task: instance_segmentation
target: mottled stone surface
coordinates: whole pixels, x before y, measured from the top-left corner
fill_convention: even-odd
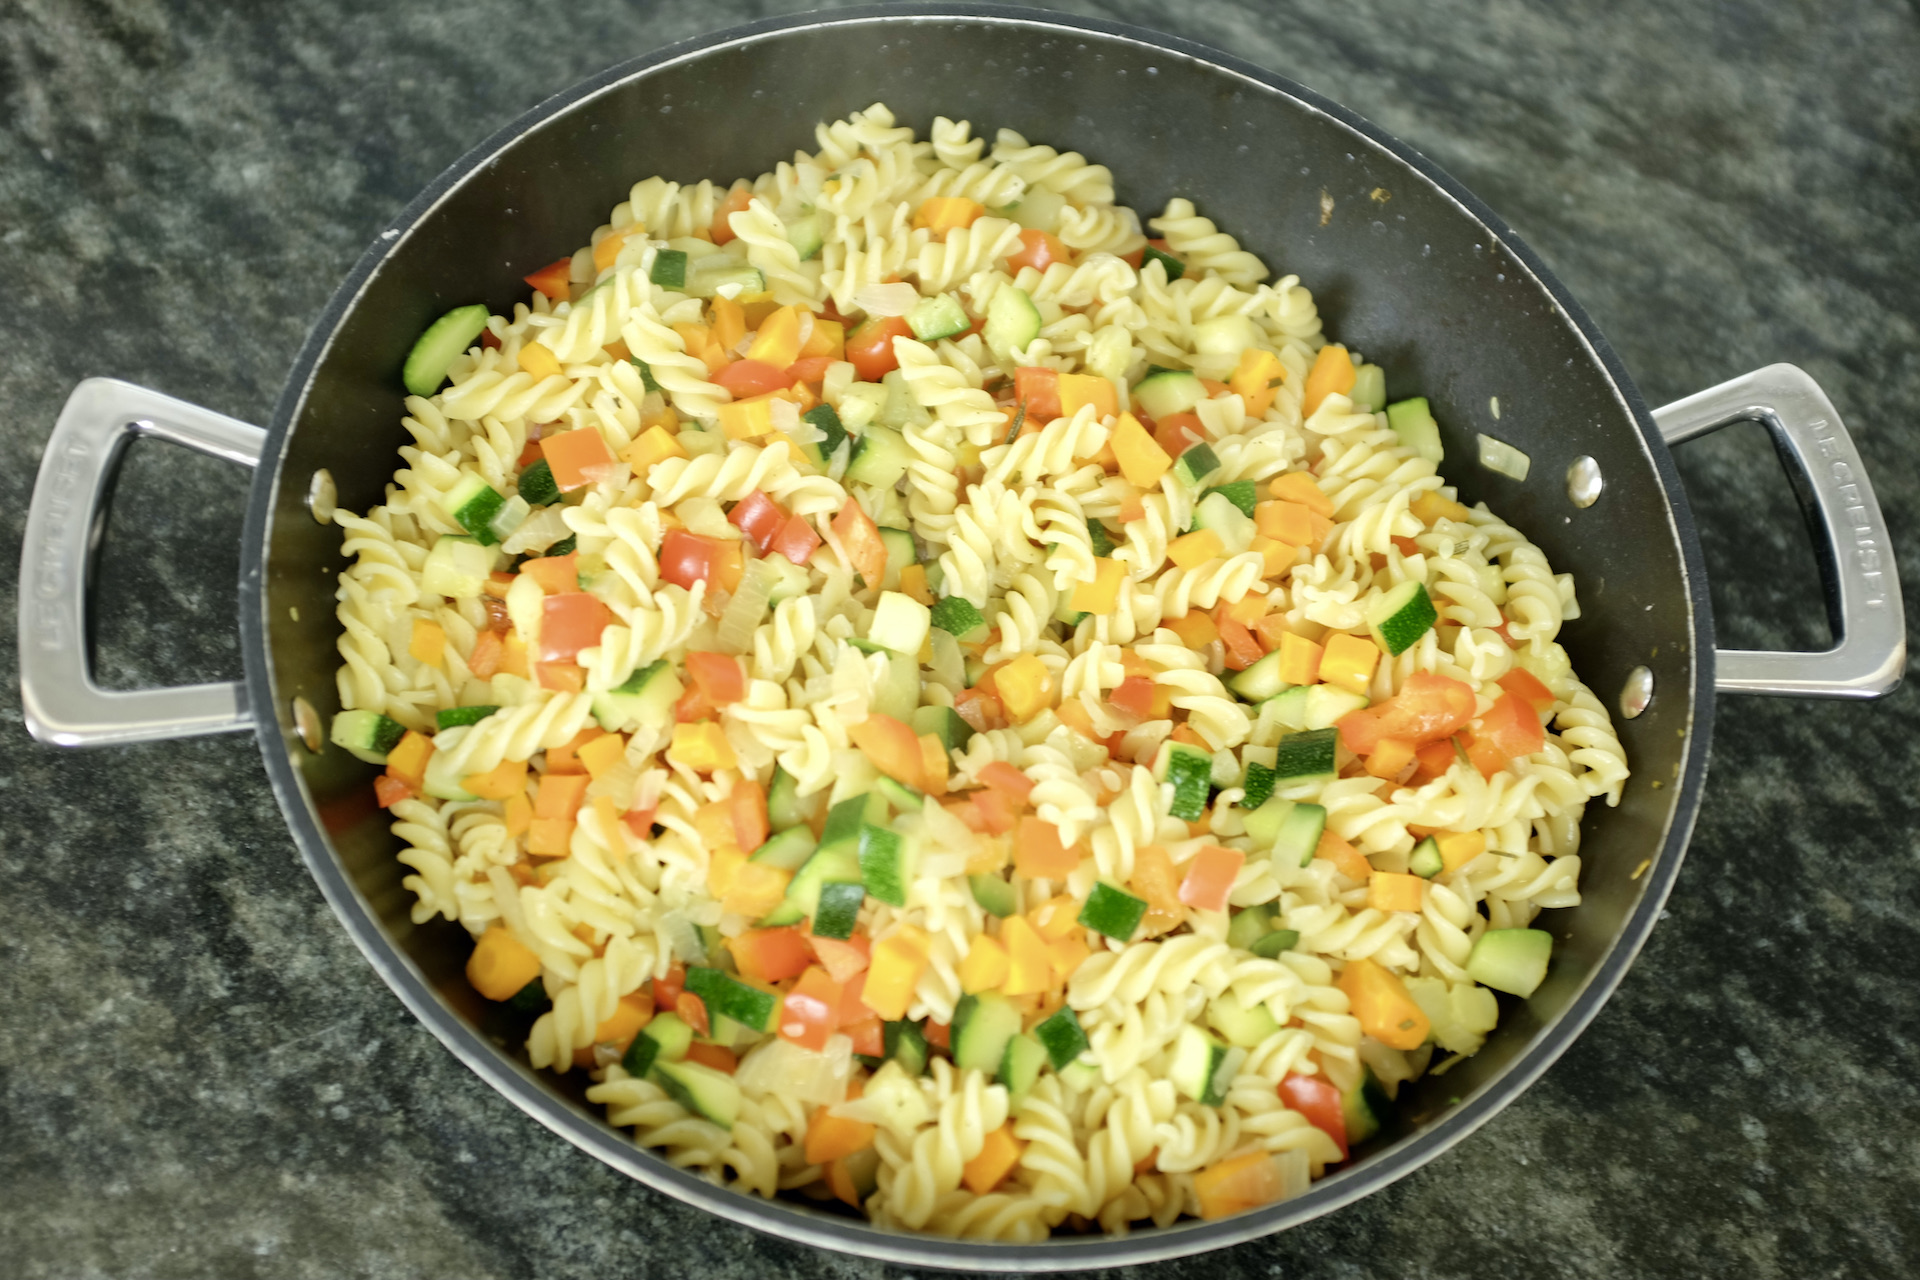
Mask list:
[[[365,966],[309,881],[281,823],[251,741],[241,737],[76,754],[33,746],[20,726],[11,626],[0,642],[0,1267],[6,1276],[879,1276],[905,1273],[764,1238],[674,1204],[581,1155],[500,1100],[420,1029]],[[1916,699],[1906,692],[1873,706],[1722,700],[1706,805],[1668,915],[1617,996],[1538,1086],[1459,1149],[1369,1200],[1280,1237],[1142,1274],[1230,1277],[1907,1275],[1920,1255],[1920,1089]],[[1506,217],[1583,300],[1654,404],[1777,359],[1807,367],[1848,417],[1895,530],[1920,529],[1914,410],[1920,391],[1920,17],[1911,3],[1546,3],[1154,4],[1062,6],[1180,31],[1302,80],[1418,145]],[[0,25],[0,277],[6,301],[0,427],[16,465],[0,470],[0,592],[10,604],[30,476],[62,397],[83,376],[111,373],[262,422],[308,324],[365,242],[443,165],[515,113],[609,62],[706,29],[801,6],[734,2],[405,5],[352,0],[241,7],[191,0],[16,0]],[[108,525],[98,648],[102,668],[121,686],[238,675],[231,622],[245,476],[172,449],[136,448]],[[1824,639],[1812,558],[1772,454],[1755,432],[1730,432],[1679,452],[1707,548],[1723,644],[1807,647]],[[1909,599],[1920,550],[1906,538]]]

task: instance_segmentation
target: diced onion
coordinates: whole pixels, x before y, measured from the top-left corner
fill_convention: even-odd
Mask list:
[[[657,929],[668,941],[676,959],[697,964],[707,961],[705,945],[691,917],[683,910],[676,908],[660,913],[657,922]]]
[[[768,402],[772,424],[776,430],[790,434],[797,431],[801,422],[799,407],[795,402],[782,398],[777,398]]]
[[[836,1104],[844,1099],[853,1068],[851,1037],[838,1033],[829,1038],[824,1052],[810,1051],[782,1038],[767,1039],[746,1054],[739,1064],[735,1079],[742,1089],[750,1093],[776,1094],[807,1104]]]
[[[730,598],[720,618],[716,640],[718,651],[737,655],[746,652],[752,647],[753,634],[765,614],[775,569],[767,560],[755,559],[747,566],[738,590]]]
[[[1483,467],[1519,481],[1526,479],[1530,469],[1530,456],[1508,444],[1483,433],[1478,433],[1479,461]]]
[[[567,537],[572,531],[563,518],[564,507],[557,504],[543,508],[526,518],[503,544],[503,550],[509,554],[519,554],[529,551],[542,551]]]
[[[931,649],[931,670],[936,680],[953,690],[958,691],[966,688],[964,657],[958,641],[950,632],[936,627],[929,630],[929,638]]]
[[[895,317],[907,315],[921,300],[917,288],[912,284],[904,282],[886,284],[874,284],[861,287],[854,294],[854,306],[872,317]]]

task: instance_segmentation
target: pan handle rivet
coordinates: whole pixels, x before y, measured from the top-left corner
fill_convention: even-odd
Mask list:
[[[1578,508],[1584,509],[1592,506],[1600,498],[1604,483],[1603,477],[1598,463],[1593,457],[1582,455],[1569,466],[1567,473],[1567,490],[1570,501]]]
[[[1635,667],[1628,675],[1620,697],[1620,706],[1623,718],[1634,719],[1643,713],[1651,703],[1654,692],[1654,677],[1650,669],[1644,665]]]
[[[323,750],[325,743],[320,715],[310,702],[302,696],[296,696],[291,703],[292,714],[298,734],[309,751],[318,754]]]
[[[329,470],[322,468],[315,471],[310,481],[307,498],[310,512],[318,523],[329,524],[337,506],[337,488]]]

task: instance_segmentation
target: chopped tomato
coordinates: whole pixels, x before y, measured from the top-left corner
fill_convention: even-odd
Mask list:
[[[601,600],[589,593],[575,591],[543,597],[542,616],[535,662],[571,662],[582,649],[599,645],[602,631],[612,620],[612,614]]]
[[[480,344],[484,350],[500,350],[503,344],[497,335],[490,329],[483,329],[480,338]]]
[[[388,808],[399,801],[413,797],[416,793],[408,784],[400,780],[383,774],[375,779],[376,798],[380,808]]]
[[[1544,714],[1551,711],[1555,703],[1555,697],[1546,685],[1526,670],[1515,667],[1497,681],[1499,687],[1527,701],[1537,713]]]
[[[526,283],[544,295],[552,302],[567,301],[570,296],[570,285],[571,257],[558,260],[524,277]]]
[[[1506,766],[1511,757],[1493,740],[1486,738],[1478,738],[1470,734],[1462,734],[1461,738],[1468,761],[1484,778],[1489,779]]]
[[[1007,256],[1010,271],[1016,272],[1023,267],[1030,266],[1043,273],[1054,262],[1068,262],[1071,257],[1071,250],[1058,238],[1048,233],[1035,229],[1026,229],[1019,234],[1023,248]]]
[[[815,383],[822,381],[831,365],[836,362],[836,357],[829,355],[804,356],[790,365],[785,372],[790,379],[789,386],[796,382]]]
[[[1152,705],[1155,685],[1151,679],[1139,676],[1128,676],[1108,697],[1109,705],[1129,715],[1143,719],[1148,717]]]
[[[683,965],[674,964],[663,978],[654,979],[651,986],[656,1008],[664,1010],[677,1008],[677,999],[684,989],[685,969]]]
[[[775,538],[782,530],[788,519],[787,513],[761,491],[755,490],[737,504],[727,518],[752,541],[759,552],[764,555]]]
[[[735,1054],[729,1049],[714,1043],[696,1042],[689,1045],[686,1052],[685,1060],[712,1068],[730,1075],[737,1071],[738,1061]]]
[[[1204,442],[1206,438],[1204,428],[1196,413],[1186,412],[1168,415],[1155,421],[1155,442],[1171,457],[1176,459],[1194,444]]]
[[[715,245],[724,245],[737,238],[729,223],[732,214],[747,210],[753,194],[749,185],[742,181],[736,183],[729,191],[726,198],[717,209],[709,230],[709,236]]]
[[[1489,741],[1508,758],[1527,756],[1543,749],[1544,734],[1538,714],[1523,696],[1510,691],[1502,694],[1482,720],[1482,727],[1475,735],[1476,741]]]
[[[804,567],[823,541],[807,517],[795,514],[787,519],[764,550],[783,556],[796,565]]]
[[[1414,672],[1397,695],[1378,705],[1351,712],[1338,722],[1343,744],[1358,755],[1370,755],[1381,737],[1399,737],[1421,745],[1452,735],[1469,724],[1477,703],[1472,688],[1461,681],[1425,672]]]
[[[876,1058],[885,1056],[881,1020],[876,1016],[869,1015],[864,1019],[843,1027],[852,1040],[852,1049],[855,1054]]]
[[[666,582],[691,590],[695,583],[712,580],[723,548],[718,540],[672,528],[666,532],[659,554],[660,575]]]
[[[727,941],[727,946],[743,976],[757,982],[775,983],[800,975],[813,962],[814,956],[806,936],[798,926],[748,930]]]
[[[1026,420],[1041,426],[1062,416],[1057,369],[1022,366],[1014,371],[1016,398],[1024,404]]]
[[[714,383],[725,388],[739,401],[792,386],[795,380],[790,370],[782,370],[757,360],[742,359],[733,361],[711,378]]]
[[[951,1024],[938,1022],[930,1016],[923,1024],[923,1034],[930,1047],[951,1051]]]
[[[832,522],[832,529],[841,541],[852,566],[871,588],[878,588],[883,581],[887,562],[887,551],[876,526],[857,501],[848,501]]]
[[[566,492],[614,477],[623,465],[611,453],[598,429],[589,427],[542,438],[542,451],[558,488]]]
[[[1023,805],[1008,792],[992,788],[986,788],[972,794],[973,808],[983,829],[991,834],[1003,835],[1013,830],[1018,820]]]
[[[808,933],[808,941],[819,961],[836,981],[844,984],[865,970],[871,962],[871,942],[865,934],[855,932],[846,940],[821,937]]]
[[[849,727],[847,732],[854,743],[880,772],[910,787],[925,790],[924,771],[919,740],[912,728],[900,721],[884,714],[871,714],[865,721]]]
[[[688,686],[674,708],[675,722],[680,724],[697,723],[711,718],[716,710],[708,700],[704,690],[696,683]]]
[[[810,966],[801,976],[797,984],[783,998],[778,1018],[778,1035],[800,1047],[818,1052],[825,1050],[829,1038],[838,1028],[843,995],[842,987],[822,967]]]
[[[1416,763],[1415,770],[1407,780],[1409,784],[1417,786],[1422,785],[1446,774],[1457,758],[1453,739],[1442,739],[1420,747],[1415,753]]]
[[[1006,793],[1018,803],[1025,804],[1036,785],[1021,769],[1002,761],[994,761],[981,769],[978,776],[981,783],[998,791]]]
[[[1203,846],[1193,859],[1178,891],[1179,900],[1186,905],[1207,911],[1220,911],[1226,909],[1228,896],[1245,858],[1244,853],[1215,845]]]
[[[1327,1133],[1337,1145],[1342,1161],[1348,1157],[1349,1148],[1342,1102],[1338,1089],[1323,1077],[1289,1073],[1278,1086],[1279,1097],[1288,1108],[1301,1114],[1313,1125]]]
[[[745,696],[745,674],[739,659],[731,655],[691,650],[685,657],[689,673],[709,704],[717,708],[739,701]]]
[[[845,358],[854,365],[857,377],[863,381],[877,382],[887,373],[899,367],[892,344],[895,337],[912,337],[912,330],[903,317],[873,317],[862,323],[846,336]]]

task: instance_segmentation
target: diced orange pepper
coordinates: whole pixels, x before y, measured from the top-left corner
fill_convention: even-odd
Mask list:
[[[1477,830],[1468,832],[1436,832],[1434,838],[1441,854],[1446,872],[1453,872],[1470,862],[1486,850],[1485,832]]]
[[[718,1044],[696,1041],[688,1046],[684,1060],[706,1066],[729,1075],[734,1074],[738,1065],[737,1057],[731,1050]]]
[[[517,837],[525,834],[529,831],[532,820],[532,804],[522,792],[507,797],[504,802],[504,821],[508,835]]]
[[[1175,726],[1170,736],[1172,741],[1194,746],[1205,750],[1209,749],[1209,745],[1204,737],[1196,730],[1186,723]]]
[[[1312,475],[1304,471],[1295,471],[1286,473],[1274,479],[1269,486],[1269,493],[1274,499],[1299,503],[1320,515],[1331,518],[1335,512],[1332,497],[1319,488]]]
[[[746,321],[744,308],[738,301],[717,295],[710,301],[711,317],[711,330],[713,339],[731,359],[736,348],[746,335]]]
[[[1270,602],[1263,594],[1253,593],[1236,602],[1222,602],[1219,607],[1226,615],[1242,625],[1251,628],[1267,615]]]
[[[1072,417],[1082,406],[1093,406],[1097,418],[1113,417],[1118,411],[1117,393],[1111,380],[1096,374],[1077,374],[1061,373],[1058,378],[1058,391],[1062,416]]]
[[[535,668],[538,686],[544,690],[573,693],[583,691],[585,673],[576,663],[569,660],[535,662]]]
[[[686,458],[690,456],[675,435],[656,425],[647,428],[627,446],[621,455],[636,475],[644,477],[654,465],[663,460],[674,457]]]
[[[951,763],[947,750],[938,737],[930,733],[919,735],[922,790],[931,795],[938,796],[945,795],[948,789],[948,777]]]
[[[596,779],[623,760],[625,755],[626,739],[618,734],[607,734],[583,745],[577,752],[577,757],[586,768],[588,776]]]
[[[882,1019],[893,1021],[903,1018],[916,986],[929,961],[929,940],[925,932],[910,924],[902,924],[873,944],[873,955],[862,994],[862,1002]]]
[[[1313,510],[1304,504],[1290,500],[1274,499],[1258,503],[1255,508],[1256,526],[1260,534],[1280,542],[1296,546],[1309,544],[1313,535]]]
[[[719,421],[722,429],[729,439],[739,440],[754,439],[771,433],[775,428],[771,406],[773,395],[761,395],[742,400],[732,401],[719,406]]]
[[[925,565],[914,564],[903,567],[900,574],[900,591],[917,602],[930,607],[935,601],[928,584],[928,580]]]
[[[526,642],[516,634],[508,634],[502,645],[497,665],[497,672],[529,679],[532,673]]]
[[[831,940],[814,939],[797,925],[748,930],[727,940],[726,945],[742,976],[755,983],[770,985],[804,974],[816,956],[814,943]]]
[[[707,848],[709,864],[706,883],[709,894],[718,899],[724,899],[731,889],[742,868],[747,865],[748,855],[730,842]]]
[[[535,818],[540,819],[573,820],[581,806],[589,779],[586,775],[549,773],[541,777],[535,798]]]
[[[1121,413],[1111,437],[1111,444],[1121,472],[1129,484],[1143,490],[1155,488],[1172,465],[1173,458],[1145,429],[1131,413]]]
[[[642,224],[636,222],[611,231],[593,246],[593,260],[596,273],[605,271],[614,265],[625,242],[635,235],[644,236],[645,229]]]
[[[1349,997],[1352,1013],[1359,1021],[1363,1032],[1391,1048],[1406,1050],[1417,1048],[1426,1040],[1431,1023],[1408,993],[1400,978],[1371,959],[1348,961],[1335,983]]]
[[[824,319],[816,315],[808,338],[801,348],[801,358],[827,358],[835,362],[844,359],[845,322]]]
[[[1168,558],[1182,569],[1193,569],[1223,555],[1225,550],[1224,544],[1219,534],[1211,529],[1199,529],[1170,541],[1167,550]]]
[[[1149,904],[1142,923],[1149,936],[1168,932],[1186,919],[1186,908],[1180,897],[1180,880],[1167,849],[1156,844],[1137,849],[1128,887]]]
[[[1281,577],[1289,572],[1296,560],[1297,551],[1295,547],[1256,533],[1248,549],[1263,556],[1262,579],[1268,579]]]
[[[504,761],[486,773],[469,775],[462,779],[461,787],[483,800],[505,800],[524,791],[528,766],[526,761]]]
[[[1460,523],[1468,523],[1471,514],[1468,508],[1456,501],[1447,499],[1436,490],[1429,489],[1423,491],[1409,503],[1409,510],[1424,524],[1431,526],[1442,517]]]
[[[756,919],[766,915],[781,903],[793,874],[790,870],[749,861],[739,868],[722,901],[722,910]]]
[[[826,1164],[870,1147],[873,1143],[876,1130],[873,1124],[832,1115],[826,1105],[817,1109],[808,1126],[804,1157],[809,1164]]]
[[[563,493],[614,477],[619,473],[620,465],[597,428],[588,427],[542,438],[541,445],[557,486]]]
[[[540,585],[544,593],[553,595],[580,592],[577,552],[562,556],[539,557],[523,562],[519,572],[532,578]]]
[[[536,817],[531,820],[527,836],[528,850],[530,854],[547,857],[565,857],[570,853],[570,843],[575,824],[571,819],[544,819]]]
[[[407,730],[398,744],[389,752],[386,767],[387,774],[405,783],[417,793],[422,790],[424,783],[424,771],[435,749],[432,739],[413,730]]]
[[[1422,905],[1426,881],[1418,875],[1373,871],[1368,878],[1369,906],[1382,911],[1419,911]]]
[[[587,726],[566,743],[546,750],[546,771],[550,774],[576,774],[585,773],[585,767],[578,758],[577,753],[580,748],[593,740],[605,735],[606,731],[596,726]]]
[[[1211,616],[1204,611],[1194,610],[1176,619],[1164,621],[1161,625],[1175,632],[1188,649],[1201,650],[1219,638],[1218,629]]]
[[[1009,952],[1009,975],[1001,991],[1010,996],[1037,994],[1046,990],[1051,979],[1051,958],[1046,942],[1023,916],[1010,916],[1002,922],[1001,940]]]
[[[1314,857],[1331,861],[1340,873],[1360,883],[1367,883],[1372,873],[1371,863],[1350,844],[1335,833],[1330,826],[1323,831],[1315,851]]]
[[[1041,936],[1051,942],[1066,936],[1074,931],[1077,926],[1078,903],[1069,895],[1060,894],[1040,904],[1027,914],[1030,921]]]
[[[541,974],[542,964],[536,954],[516,938],[505,925],[496,923],[486,930],[476,944],[466,966],[466,976],[473,987],[488,1000],[503,1001],[510,999]]]
[[[1273,353],[1257,348],[1248,348],[1242,351],[1237,367],[1229,380],[1229,387],[1243,398],[1248,415],[1257,416],[1264,413],[1273,401],[1277,386],[1284,382],[1287,376],[1285,367]]]
[[[1092,954],[1083,933],[1077,933],[1050,941],[1048,947],[1051,979],[1054,984],[1064,983],[1083,962]]]
[[[801,347],[799,310],[791,306],[782,306],[770,313],[761,324],[748,350],[746,358],[764,363],[778,370],[783,370],[800,358]]]
[[[1015,869],[1017,874],[1030,879],[1064,880],[1079,865],[1080,854],[1077,848],[1068,848],[1060,841],[1058,829],[1051,823],[1030,814],[1019,818],[1016,836]]]
[[[1357,370],[1346,348],[1337,344],[1330,344],[1319,351],[1306,379],[1302,403],[1302,417],[1310,417],[1330,394],[1345,394],[1352,390],[1357,376]]]
[[[959,979],[964,992],[971,994],[999,989],[1007,979],[1010,962],[1006,948],[997,938],[984,934],[975,936],[969,945],[968,954],[959,967]]]
[[[909,726],[890,716],[873,713],[865,721],[848,727],[848,734],[852,741],[879,771],[909,787],[924,790],[924,760],[918,737]]]
[[[963,1166],[963,1182],[976,1195],[985,1195],[994,1189],[1018,1163],[1026,1144],[1013,1136],[1011,1120],[986,1134],[979,1152]]]
[[[443,659],[446,641],[445,632],[437,622],[425,619],[414,619],[408,651],[410,655],[427,666],[438,667]]]
[[[1367,694],[1373,675],[1381,656],[1381,650],[1370,638],[1346,633],[1337,633],[1327,636],[1318,670],[1320,681],[1363,695]]]
[[[1323,659],[1323,646],[1288,631],[1281,636],[1280,647],[1279,678],[1288,685],[1302,685],[1316,682],[1320,665]]]

